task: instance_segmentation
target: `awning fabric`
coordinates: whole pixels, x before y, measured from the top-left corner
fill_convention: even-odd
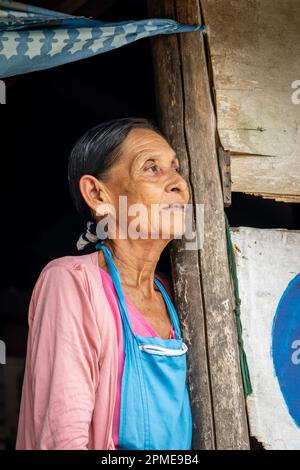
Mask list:
[[[171,19],[149,19],[137,21],[112,22],[104,22],[80,16],[73,16],[42,8],[6,0],[0,0],[0,78],[3,78],[58,66],[67,63],[83,59],[118,48],[140,39],[161,34],[171,34],[197,31],[202,32],[206,31],[205,27],[199,24],[193,25],[181,24]]]

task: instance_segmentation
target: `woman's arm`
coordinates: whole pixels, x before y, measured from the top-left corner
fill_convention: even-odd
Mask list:
[[[53,266],[43,270],[35,286],[29,308],[29,335],[17,441],[17,448],[52,449],[88,449],[89,433],[95,401],[95,392],[98,382],[98,368],[101,344],[95,314],[84,286],[85,282],[83,270],[62,266]]]

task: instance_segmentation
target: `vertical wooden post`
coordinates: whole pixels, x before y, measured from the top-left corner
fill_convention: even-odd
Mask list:
[[[194,204],[204,204],[204,244],[201,250],[184,250],[182,240],[174,240],[170,248],[171,262],[176,304],[180,317],[184,337],[188,347],[188,378],[193,416],[193,449],[249,449],[249,440],[244,397],[240,368],[231,284],[226,247],[223,200],[216,148],[216,122],[208,76],[208,67],[202,33],[195,32],[173,35],[162,35],[151,39],[158,113],[161,128],[179,157],[183,174],[189,183],[191,196],[190,202]],[[149,17],[174,19],[182,23],[201,23],[201,12],[198,0],[148,0]]]

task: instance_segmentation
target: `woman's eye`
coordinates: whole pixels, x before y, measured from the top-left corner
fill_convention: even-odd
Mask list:
[[[157,171],[158,167],[157,165],[151,165],[150,167],[146,168],[146,170],[150,170],[155,173]]]
[[[145,172],[146,171],[150,170],[151,172],[155,173],[157,172],[159,168],[157,164],[152,164],[152,165],[145,168]],[[175,171],[179,173],[180,171],[179,167],[174,167]]]

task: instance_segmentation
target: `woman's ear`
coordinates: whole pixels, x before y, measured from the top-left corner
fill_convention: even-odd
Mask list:
[[[101,206],[105,206],[109,203],[108,196],[104,183],[93,176],[87,174],[80,177],[79,186],[81,194],[86,203],[94,215],[100,214],[101,210]]]

